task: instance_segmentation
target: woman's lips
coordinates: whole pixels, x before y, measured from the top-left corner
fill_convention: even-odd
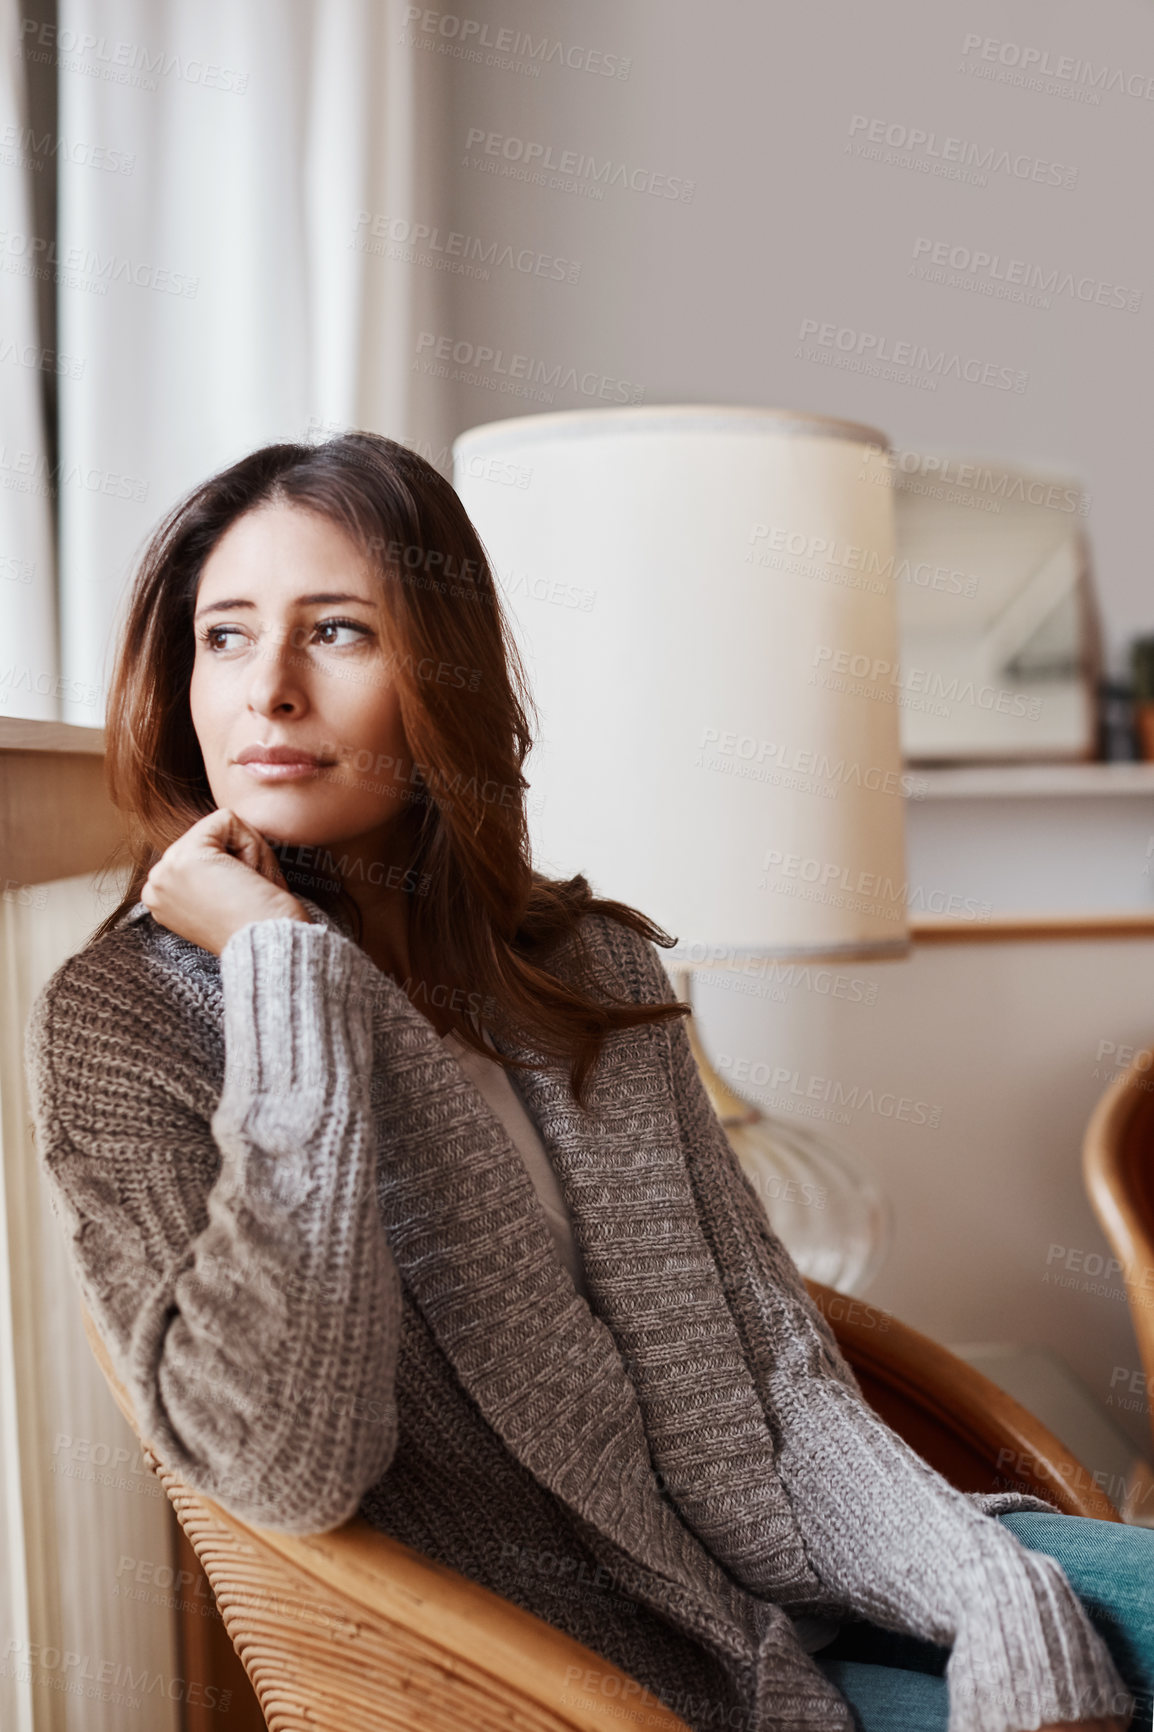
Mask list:
[[[331,766],[323,763],[299,761],[291,762],[273,762],[254,759],[237,766],[258,780],[267,782],[296,781],[315,777]]]

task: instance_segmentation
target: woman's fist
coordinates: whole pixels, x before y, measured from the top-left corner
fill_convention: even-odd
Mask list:
[[[304,908],[288,888],[272,848],[260,833],[229,809],[221,808],[207,814],[177,839],[153,865],[139,895],[157,922],[218,957],[230,937],[246,923],[285,916],[309,923]]]

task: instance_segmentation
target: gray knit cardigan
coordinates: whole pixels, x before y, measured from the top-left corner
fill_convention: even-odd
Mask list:
[[[490,1025],[497,1046],[535,1065],[513,1076],[560,1177],[592,1299],[576,1294],[515,1144],[428,1020],[355,943],[344,923],[305,900],[309,921],[257,920],[232,935],[219,958],[160,926],[140,902],[108,933],[67,960],[38,994],[26,1033],[26,1058],[38,1149],[83,1298],[132,1397],[141,1431],[183,1480],[252,1523],[289,1532],[329,1530],[354,1514],[562,1628],[632,1676],[639,1716],[648,1691],[701,1732],[851,1732],[853,1713],[798,1637],[808,1617],[859,1617],[948,1646],[949,1732],[1006,1732],[1132,1710],[1132,1700],[1060,1566],[991,1519],[1003,1510],[1054,1508],[1030,1495],[959,1493],[875,1415],[740,1167],[707,1098],[681,1020],[611,1034],[593,1075],[591,1109],[576,1106],[566,1069]],[[656,948],[604,916],[589,916],[550,962],[607,996],[652,1003],[676,998]],[[584,1671],[571,1689],[598,1693],[599,1675]]]

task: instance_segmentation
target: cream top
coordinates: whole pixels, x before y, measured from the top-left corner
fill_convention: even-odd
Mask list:
[[[588,1293],[579,1253],[574,1240],[571,1220],[560,1184],[536,1125],[528,1113],[505,1067],[484,1056],[463,1042],[454,1030],[440,1037],[506,1129],[523,1161],[546,1216],[560,1255],[579,1293],[588,1300]],[[485,1040],[492,1046],[491,1036],[485,1030]]]

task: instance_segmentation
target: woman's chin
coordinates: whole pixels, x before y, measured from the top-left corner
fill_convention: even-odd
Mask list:
[[[323,843],[332,821],[321,818],[318,801],[309,799],[305,791],[307,784],[288,783],[280,786],[272,785],[245,791],[243,797],[230,799],[231,809],[268,838],[297,845]]]

